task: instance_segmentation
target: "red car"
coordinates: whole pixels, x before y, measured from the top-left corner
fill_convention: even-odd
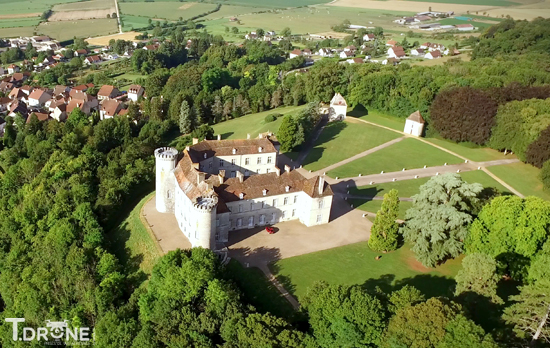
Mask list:
[[[274,234],[275,232],[275,228],[270,226],[269,226],[264,229],[270,234]]]

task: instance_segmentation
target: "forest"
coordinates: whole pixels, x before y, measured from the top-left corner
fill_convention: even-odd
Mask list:
[[[323,59],[305,72],[288,73],[303,66],[303,58],[288,59],[278,46],[250,40],[241,47],[225,44],[224,39],[199,32],[188,49],[185,29],[171,28],[171,39],[154,52],[141,50],[130,61],[133,71],[142,74],[149,99],[130,107],[129,117],[100,121],[75,109],[65,123],[8,118],[0,156],[0,317],[9,318],[25,317],[27,325],[40,326],[48,319],[69,319],[73,327],[92,326],[98,347],[430,347],[522,347],[530,343],[542,347],[550,337],[550,325],[539,327],[550,307],[550,273],[547,266],[550,259],[550,203],[534,197],[518,198],[485,191],[477,184],[464,183],[457,174],[436,177],[421,187],[404,225],[398,228],[394,219],[379,219],[373,231],[391,230],[393,238],[403,236],[423,264],[430,267],[465,253],[452,298],[428,298],[410,285],[387,292],[366,290],[359,285],[345,286],[316,283],[302,299],[298,319],[290,320],[257,311],[213,252],[201,249],[172,251],[159,260],[149,277],[120,263],[112,251],[106,232],[121,209],[134,197],[151,190],[154,179],[154,149],[167,144],[174,134],[193,134],[181,138],[179,148],[193,137],[213,137],[210,125],[250,113],[288,105],[310,104],[299,114],[285,117],[281,131],[287,150],[301,146],[318,120],[315,106],[319,101],[328,102],[336,91],[343,94],[351,104],[380,110],[402,118],[419,109],[429,122],[429,131],[456,141],[468,141],[515,152],[520,159],[540,167],[550,185],[550,107],[549,102],[550,58],[539,50],[550,38],[544,30],[523,47],[502,48],[498,56],[486,56],[484,47],[492,40],[506,41],[511,36],[529,35],[544,27],[539,20],[518,23],[507,21],[488,29],[476,45],[471,62],[453,61],[434,67],[339,64],[337,60]],[[1,320],[0,345],[6,348],[23,346],[11,340],[11,326]],[[386,251],[398,247],[398,243],[383,235],[368,245]],[[503,276],[514,284],[511,294],[503,294],[497,287]],[[54,70],[49,76],[53,85],[74,72]],[[43,73],[37,76],[39,82],[48,81]]]

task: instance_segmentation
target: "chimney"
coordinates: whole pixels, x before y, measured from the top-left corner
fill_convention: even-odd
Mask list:
[[[193,138],[192,141],[193,146],[194,145],[198,143],[198,141],[199,143],[198,138]]]
[[[281,172],[280,167],[279,169],[276,165],[275,167],[275,171],[278,177],[279,175],[280,177]]]
[[[323,176],[320,176],[319,179],[318,193],[321,195],[322,194],[324,190],[324,186],[325,180]]]
[[[247,134],[247,139],[250,139],[251,138],[250,134]]]
[[[205,178],[205,173],[203,172],[199,172],[197,175],[197,185],[202,184],[200,183],[204,182]]]
[[[285,165],[284,169],[285,167],[285,172],[290,172],[291,169],[289,165]]]
[[[236,171],[236,177],[240,180],[238,181],[242,183],[244,179],[244,176],[242,172],[240,171]]]
[[[217,140],[220,141],[221,139],[221,134],[218,134],[217,136]]]
[[[219,170],[218,177],[220,185],[223,184],[225,175],[225,170]]]

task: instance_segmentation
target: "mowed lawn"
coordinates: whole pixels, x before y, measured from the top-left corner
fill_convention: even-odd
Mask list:
[[[116,19],[91,19],[87,20],[66,21],[54,22],[46,22],[39,25],[36,30],[40,34],[47,35],[60,41],[71,39],[74,37],[83,38],[106,35],[118,32],[117,21]]]
[[[251,138],[257,138],[260,132],[261,133],[269,131],[276,133],[277,132],[282,121],[283,117],[279,117],[276,121],[266,123],[264,119],[267,115],[272,114],[295,115],[306,106],[291,107],[282,107],[254,114],[247,115],[231,120],[222,122],[213,126],[216,135],[221,134],[223,139],[246,139],[248,134],[250,134]]]
[[[155,18],[171,20],[178,20],[179,18],[188,19],[212,10],[215,9],[216,5],[211,3],[185,2],[156,2],[150,2],[128,3],[123,2],[119,3],[121,15],[142,16],[151,18]]]
[[[418,193],[420,186],[426,183],[431,178],[420,178],[417,179],[364,186],[357,188],[352,188],[349,190],[350,194],[371,197],[381,197],[393,189],[397,189],[399,193],[399,198],[409,198]],[[511,194],[507,189],[487,174],[481,170],[462,172],[460,175],[467,183],[480,183],[486,188],[492,187],[504,194]],[[370,212],[375,213],[381,208],[382,200],[352,199],[351,203],[358,209]],[[401,201],[398,217],[400,219],[404,219],[406,210],[412,207],[412,202],[408,201]]]
[[[316,281],[325,281],[331,284],[353,285],[358,284],[372,291],[377,285],[386,293],[408,284],[416,287],[428,297],[439,296],[451,296],[454,289],[455,282],[453,278],[460,268],[461,257],[448,261],[444,264],[434,269],[429,269],[421,265],[415,258],[408,244],[393,252],[385,254],[375,252],[369,249],[366,241],[354,244],[280,260],[269,266],[274,274],[287,290],[300,299]],[[379,260],[375,260],[375,256],[382,256]]]
[[[141,210],[144,204],[155,194],[151,193],[139,201],[135,206],[118,225],[107,233],[107,240],[110,245],[110,250],[114,252],[124,267],[128,269],[128,272],[133,273],[140,270],[146,274],[150,274],[156,262],[161,255],[159,248],[142,221],[140,215]]]
[[[402,136],[392,131],[382,129],[378,127],[353,120],[344,122],[332,122],[327,125],[315,143],[314,147],[305,159],[303,164],[306,169],[316,171],[346,159],[350,157]]]
[[[450,164],[455,164],[463,162],[461,159],[448,153],[413,138],[407,138],[403,140],[366,156],[334,169],[327,173],[330,177],[338,177],[342,178],[358,176],[360,174],[364,175],[385,172],[393,172],[402,170],[403,168],[408,169],[421,168],[425,165],[429,167],[432,166],[441,166],[445,163]],[[377,132],[383,131],[380,128]]]
[[[395,130],[402,131],[404,130],[405,118],[399,118],[385,114],[381,112],[373,110],[369,110],[368,115],[364,115],[359,116],[360,119],[393,129]]]
[[[18,14],[33,13],[41,13],[49,8],[54,5],[62,3],[74,2],[76,0],[0,0],[0,15]]]
[[[518,162],[518,163],[496,166],[492,166],[487,168],[490,172],[494,174],[518,191],[526,196],[530,195],[537,196],[550,201],[550,192],[545,190],[539,176],[540,174],[540,169],[525,163]]]
[[[475,144],[467,143],[458,143],[451,141],[443,139],[437,138],[425,138],[429,142],[454,152],[472,161],[490,161],[495,160],[515,158],[514,156],[510,155],[504,155],[503,153],[490,148],[485,147],[481,147]]]

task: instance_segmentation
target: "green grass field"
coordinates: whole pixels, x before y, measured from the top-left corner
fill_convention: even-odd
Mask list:
[[[550,192],[543,189],[543,185],[539,177],[540,173],[540,169],[525,163],[517,162],[519,163],[488,167],[487,169],[492,173],[496,175],[501,179],[524,195],[530,195],[537,196],[550,201]]]
[[[227,266],[227,276],[232,279],[241,290],[245,296],[245,300],[256,308],[259,312],[264,313],[268,312],[275,315],[292,321],[296,314],[292,306],[288,302],[265,276],[261,270],[255,267],[249,268],[244,268],[237,260],[232,259]]]
[[[457,143],[447,140],[439,138],[426,138],[426,140],[434,144],[454,152],[458,154],[467,158],[472,161],[489,161],[494,160],[514,158],[514,157],[510,155],[506,156],[501,152],[488,148],[479,146],[475,144],[465,143]]]
[[[0,0],[0,15],[18,14],[33,13],[41,13],[45,11],[54,5],[64,3],[73,2],[76,0]]]
[[[387,193],[392,189],[398,189],[400,198],[409,198],[418,193],[420,186],[427,182],[430,178],[420,178],[418,179],[378,184],[356,188],[350,188],[350,194],[368,196],[368,197],[381,196]],[[511,194],[507,189],[483,171],[474,171],[464,172],[459,175],[468,183],[479,183],[486,187],[493,187],[505,194]],[[358,209],[370,212],[375,213],[381,208],[382,200],[352,199],[351,203]],[[412,202],[406,201],[400,201],[399,219],[404,219],[406,210],[412,207]]]
[[[444,163],[453,164],[464,162],[459,158],[413,138],[407,138],[388,147],[334,169],[327,173],[329,176],[342,178],[358,176],[360,174],[365,175],[379,173],[382,171],[387,172],[401,171],[403,168],[407,169],[422,168],[425,164],[427,167],[444,165]]]
[[[355,123],[347,122],[332,122],[327,125],[317,140],[314,147],[305,159],[303,164],[306,169],[316,171],[387,142],[399,137],[398,133],[363,123]]]
[[[71,39],[74,37],[85,38],[106,35],[118,32],[117,23],[117,19],[90,19],[88,20],[67,21],[55,22],[50,22],[42,23],[37,27],[36,31],[41,34],[47,35],[61,41]]]
[[[56,11],[79,11],[90,10],[105,9],[109,9],[115,6],[113,0],[91,0],[87,1],[81,1],[56,5],[51,9],[55,12]]]
[[[33,27],[39,24],[41,20],[39,17],[32,17],[30,18],[8,19],[4,19],[0,20],[0,28],[6,28],[27,27]]]
[[[159,250],[155,242],[144,225],[140,217],[141,210],[144,204],[152,197],[153,192],[139,201],[135,206],[126,216],[120,224],[107,233],[107,240],[115,254],[123,265],[132,273],[136,272],[138,268],[146,274],[151,274],[152,269],[157,260],[161,255]]]
[[[275,122],[265,123],[264,119],[266,115],[277,113],[285,115],[289,114],[294,115],[305,106],[299,106],[297,107],[283,107],[254,114],[244,116],[214,125],[215,134],[221,134],[223,139],[246,139],[249,133],[253,139],[259,136],[257,134],[269,131],[276,133],[278,130],[283,118],[279,117]]]
[[[448,25],[467,24],[471,24],[475,27],[482,29],[492,26],[492,25],[496,24],[496,22],[491,24],[492,23],[487,23],[475,21],[466,21],[458,19],[452,18],[445,18],[447,19],[442,19],[437,21],[442,25]]]
[[[240,31],[244,32],[261,28],[268,30],[272,30],[279,31],[286,27],[290,27],[293,33],[299,34],[323,32],[331,31],[333,25],[340,24],[343,20],[348,19],[354,24],[370,26],[396,27],[397,25],[392,21],[399,17],[411,15],[414,13],[406,12],[338,7],[334,7],[315,6],[317,7],[297,8],[279,10],[272,12],[244,15],[239,17],[241,24],[235,22],[221,21],[206,21],[202,23],[208,30],[217,34],[223,32],[225,26],[237,26]]]
[[[301,298],[315,281],[325,281],[331,284],[351,285],[356,284],[362,285],[369,290],[374,290],[377,285],[386,293],[408,284],[416,287],[429,297],[436,296],[451,296],[455,282],[453,278],[460,268],[461,258],[447,261],[445,264],[434,269],[427,269],[416,260],[408,245],[403,246],[397,251],[385,254],[377,253],[370,250],[366,242],[362,242],[341,247],[280,260],[271,266],[272,271],[288,291]],[[380,260],[375,260],[375,256],[382,256]]]
[[[250,14],[257,12],[264,11],[272,10],[273,9],[265,6],[260,7],[229,5],[224,2],[219,10],[202,18],[207,19],[213,19],[222,18],[237,17],[241,15]]]
[[[387,115],[381,112],[373,110],[369,110],[368,115],[364,115],[357,117],[366,121],[381,125],[399,131],[403,131],[405,123],[405,118],[399,118],[392,116]]]
[[[158,2],[123,3],[119,4],[121,15],[140,16],[151,18],[157,18],[171,20],[178,20],[181,16],[184,20],[215,9],[216,5],[209,3],[174,2]]]
[[[5,38],[12,38],[22,36],[32,36],[34,32],[35,28],[36,27],[29,26],[27,27],[16,27],[4,28],[0,28],[0,37]]]
[[[136,16],[132,16],[124,14],[121,14],[121,19],[123,22],[123,31],[130,31],[134,29],[135,28],[144,28],[149,26],[148,19],[147,17]]]
[[[459,4],[472,5],[495,6],[508,6],[520,5],[522,4],[506,0],[406,0],[409,1],[419,1],[435,3],[442,3]]]

